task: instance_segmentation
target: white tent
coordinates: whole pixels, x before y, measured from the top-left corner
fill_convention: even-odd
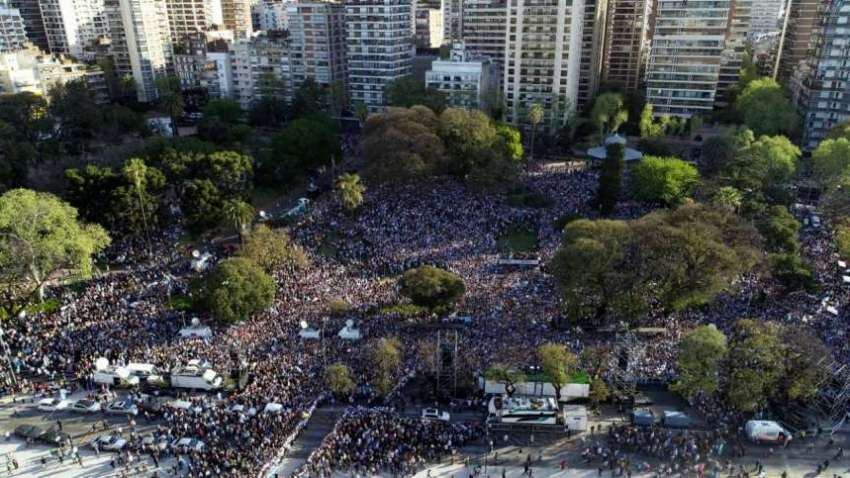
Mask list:
[[[181,338],[189,338],[196,337],[204,339],[208,339],[212,337],[213,333],[210,327],[196,323],[191,325],[180,329],[179,334]]]
[[[359,329],[355,328],[353,320],[346,320],[346,325],[339,331],[338,336],[345,340],[360,340],[361,336]]]

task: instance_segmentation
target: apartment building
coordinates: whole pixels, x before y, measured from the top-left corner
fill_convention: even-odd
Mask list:
[[[463,0],[441,0],[441,8],[443,23],[443,36],[446,41],[460,40],[462,38],[465,7]]]
[[[583,109],[592,103],[599,89],[602,73],[603,57],[606,38],[606,22],[608,11],[608,0],[585,0],[584,21],[581,40],[582,41],[577,105],[578,109]]]
[[[726,38],[731,4],[730,0],[692,0],[685,2],[678,0],[658,0],[647,75],[647,102],[652,104],[656,115],[670,115],[688,118],[694,115],[708,113],[713,110],[716,99],[723,53],[726,48]]]
[[[415,12],[415,43],[417,48],[430,49],[435,49],[440,47],[444,42],[444,36],[443,13],[440,8],[430,8],[418,3]]]
[[[222,12],[222,23],[224,28],[233,31],[236,37],[241,37],[250,36],[253,31],[253,27],[251,11],[251,0],[220,0]]]
[[[436,89],[446,94],[448,103],[451,107],[486,109],[488,105],[488,99],[498,86],[497,73],[493,68],[493,64],[489,57],[474,57],[466,50],[463,42],[456,42],[453,46],[448,60],[437,60],[432,63],[431,68],[425,74],[425,87]]]
[[[850,53],[850,0],[834,0],[823,12],[823,22],[814,32],[813,49],[809,58],[798,67],[792,89],[799,110],[803,117],[803,134],[802,147],[807,150],[814,150],[832,127],[850,119]]]
[[[121,19],[120,32],[111,38],[113,50],[116,59],[116,70],[128,67],[136,85],[137,97],[140,102],[152,102],[158,98],[156,82],[160,78],[166,77],[173,58],[173,52],[165,0],[119,0],[119,4]]]
[[[19,11],[24,24],[26,35],[30,42],[45,52],[49,51],[49,47],[39,4],[39,0],[10,0],[7,5]]]
[[[788,17],[778,46],[779,52],[778,58],[777,81],[787,84],[799,66],[810,57],[814,50],[815,33],[828,9],[831,0],[791,0],[788,12]]]
[[[223,13],[221,0],[166,0],[166,7],[168,14],[168,20],[171,38],[173,43],[178,44],[186,39],[199,32],[203,32],[215,26],[223,26]]]
[[[28,47],[10,52],[0,53],[0,94],[11,94],[27,92],[45,96],[53,86],[75,80],[84,80],[92,92],[95,99],[99,101],[105,101],[107,97],[105,79],[101,70],[75,61],[65,56],[45,53],[35,46]]]
[[[10,8],[0,7],[0,53],[5,53],[12,52],[23,49],[27,41],[23,19],[18,9]]]
[[[771,34],[778,33],[780,29],[780,15],[784,6],[783,0],[752,0],[751,7],[751,18],[749,32],[749,37],[752,39],[767,34]]]
[[[283,32],[269,31],[250,38],[239,38],[230,45],[231,87],[230,96],[247,109],[256,101],[264,97],[291,98],[293,93],[291,51],[290,41]]]
[[[105,5],[103,0],[39,0],[41,15],[50,53],[67,54],[82,58],[91,59],[94,55],[94,44],[99,37],[107,33],[107,28],[105,16]]]
[[[507,10],[507,0],[466,0],[464,7],[463,38],[466,50],[476,56],[486,56],[490,58],[494,67],[499,74],[498,79],[500,90],[502,81],[505,53]]]
[[[328,86],[336,82],[344,83],[346,79],[346,55],[345,10],[343,4],[326,2],[306,2],[287,4],[287,16],[289,20],[289,37],[292,67],[292,83],[295,88],[301,85],[305,79],[311,78],[321,85]]]
[[[544,112],[543,129],[554,129],[564,124],[575,109],[578,96],[583,28],[585,20],[585,0],[508,0],[504,69],[503,91],[507,121],[515,125],[526,125],[530,106],[536,104],[542,106]]]
[[[733,0],[730,7],[725,48],[721,55],[721,65],[718,80],[717,94],[715,100],[715,108],[722,108],[727,106],[730,100],[730,92],[737,84],[739,79],[744,57],[747,53],[746,49],[752,21],[752,6],[753,0]]]
[[[607,13],[602,67],[602,83],[629,92],[644,88],[646,71],[654,23],[652,19],[654,0],[610,0]]]
[[[411,29],[413,24],[412,0],[350,0],[345,5],[346,41],[347,50],[349,99],[353,102],[363,102],[372,112],[381,110],[385,107],[384,90],[386,85],[395,80],[412,74],[415,51]]]

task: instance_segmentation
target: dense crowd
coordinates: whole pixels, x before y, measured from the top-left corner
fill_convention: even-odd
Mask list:
[[[405,354],[399,377],[428,364],[421,358],[431,336],[379,311],[381,306],[398,302],[398,292],[391,278],[414,264],[438,264],[462,276],[468,290],[456,313],[471,318],[460,334],[463,366],[478,374],[510,349],[527,351],[519,356],[531,366],[534,355],[526,352],[549,340],[565,343],[578,353],[586,346],[609,342],[611,336],[549,327],[561,314],[553,279],[537,269],[496,270],[501,235],[518,226],[536,233],[543,263],[553,255],[561,237],[555,221],[570,214],[594,217],[591,205],[597,175],[572,164],[531,169],[523,178],[525,192],[550,198],[548,207],[513,206],[503,195],[479,195],[452,180],[441,180],[415,186],[373,187],[355,218],[342,212],[329,197],[319,198],[289,231],[311,256],[312,264],[300,272],[279,271],[274,275],[279,289],[271,310],[229,328],[216,328],[211,340],[175,338],[192,316],[171,309],[171,298],[185,293],[193,275],[186,270],[186,255],[176,241],[176,233],[163,236],[154,245],[118,244],[110,254],[124,264],[118,269],[78,285],[51,288],[47,296],[59,302],[58,310],[13,319],[5,328],[14,368],[22,378],[18,390],[29,391],[66,380],[90,389],[94,360],[106,356],[112,363],[147,362],[166,370],[194,359],[209,361],[223,375],[245,362],[252,377],[246,388],[216,401],[203,401],[201,413],[173,412],[167,417],[164,434],[202,438],[207,444],[205,451],[187,454],[183,462],[190,476],[250,476],[279,451],[302,415],[324,392],[323,371],[328,358],[348,364],[360,384],[371,379],[367,340],[394,335],[402,341]],[[666,381],[675,375],[675,346],[684,328],[693,323],[713,322],[723,326],[744,315],[798,321],[817,328],[843,358],[849,358],[843,327],[825,305],[845,312],[849,290],[841,286],[834,253],[827,231],[805,232],[804,247],[823,286],[819,295],[757,302],[751,296],[766,284],[742,280],[742,293],[724,295],[709,307],[676,315],[645,318],[662,331],[637,338],[629,355],[630,372],[641,381]],[[424,461],[446,455],[474,435],[474,429],[401,420],[385,410],[357,410],[346,416],[309,464],[319,474],[333,469],[410,471]],[[619,429],[610,440],[619,449],[648,444],[659,458],[673,457],[683,467],[708,456],[704,437]],[[301,340],[298,335],[301,320],[316,328],[325,319],[329,335],[322,343]],[[342,341],[335,336],[346,318],[354,317],[366,340],[359,342]],[[326,304],[339,298],[353,307],[348,317],[329,317]],[[282,405],[284,412],[274,415],[233,412],[233,407],[262,409],[268,402]],[[615,214],[628,219],[647,212],[644,206],[624,202]],[[148,248],[153,249],[146,260],[128,261]]]

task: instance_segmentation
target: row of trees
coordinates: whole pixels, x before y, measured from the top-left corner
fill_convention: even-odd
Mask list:
[[[700,394],[711,395],[721,391],[728,405],[739,411],[752,412],[762,410],[771,402],[786,404],[805,401],[815,396],[825,371],[819,361],[830,354],[828,349],[812,332],[804,328],[742,318],[735,323],[728,338],[713,325],[697,327],[685,336],[679,344],[678,365],[678,378],[671,388],[687,398],[692,398]]]
[[[371,382],[378,395],[383,397],[390,393],[397,383],[397,375],[404,356],[404,350],[400,341],[395,338],[389,337],[376,340],[370,344],[368,362],[371,367]],[[324,378],[329,389],[338,397],[348,397],[356,390],[357,383],[351,370],[348,366],[340,362],[336,362],[325,369]]]
[[[386,113],[371,115],[365,125],[363,135],[364,174],[369,179],[379,183],[402,182],[426,178],[434,175],[451,174],[466,181],[474,187],[490,189],[502,189],[510,186],[518,175],[523,153],[519,132],[511,127],[494,123],[488,116],[477,110],[446,109],[438,116],[425,106],[415,106],[407,109],[390,108]]]

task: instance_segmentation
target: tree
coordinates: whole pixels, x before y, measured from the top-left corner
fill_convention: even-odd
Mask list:
[[[625,107],[624,98],[622,94],[610,92],[599,95],[594,101],[590,114],[590,118],[599,131],[600,136],[604,137],[606,135],[617,131],[621,125],[628,121],[628,111]]]
[[[335,192],[339,203],[345,210],[350,212],[356,210],[363,202],[363,195],[366,189],[360,181],[360,177],[356,174],[344,173],[338,177],[335,183]]]
[[[850,217],[850,175],[828,189],[823,196],[821,202],[823,211],[835,221],[840,223],[846,218]]]
[[[125,165],[123,169],[123,174],[131,184],[136,196],[138,203],[139,213],[141,217],[149,248],[150,250],[150,228],[148,220],[148,216],[149,200],[146,200],[148,195],[147,192],[148,174],[147,167],[143,160],[136,158],[131,158]]]
[[[371,350],[371,362],[374,372],[374,384],[379,395],[385,396],[391,392],[394,384],[394,375],[401,363],[403,357],[401,344],[397,339],[391,338],[382,338],[375,343]]]
[[[333,394],[339,397],[346,397],[352,394],[356,388],[356,384],[353,379],[350,369],[345,365],[341,363],[336,363],[327,367],[325,371],[325,381],[328,387]]]
[[[790,184],[796,173],[801,153],[799,149],[784,136],[762,136],[751,143],[744,132],[738,143],[744,145],[723,174],[731,180],[732,185],[742,191],[749,191],[758,197],[765,196],[776,202],[782,201],[788,196]]]
[[[296,178],[304,176],[309,172],[322,166],[331,164],[334,158],[341,158],[341,149],[338,133],[334,124],[325,116],[312,116],[294,120],[288,124],[284,130],[273,138],[271,146],[272,155],[264,161],[262,169],[275,179],[291,181]]]
[[[612,213],[620,195],[622,176],[622,171],[624,167],[624,145],[617,143],[612,143],[606,147],[606,157],[603,161],[596,196],[596,204],[602,214],[607,215]]]
[[[431,266],[423,266],[406,271],[400,281],[400,294],[410,299],[414,304],[432,309],[443,308],[449,308],[465,294],[465,284],[459,276],[443,269]]]
[[[720,209],[732,213],[737,213],[742,205],[743,197],[739,190],[731,186],[724,186],[717,189],[712,196],[711,200],[711,204]]]
[[[225,219],[231,222],[240,235],[244,234],[248,226],[253,220],[255,213],[254,208],[246,202],[239,199],[228,199],[224,201],[222,211]]]
[[[567,349],[565,345],[552,343],[547,343],[538,347],[537,354],[541,365],[541,369],[548,379],[550,384],[554,387],[557,401],[560,402],[561,396],[561,387],[567,384],[576,370],[578,361],[575,355]]]
[[[735,108],[741,116],[745,124],[757,135],[773,135],[782,134],[789,135],[795,132],[798,127],[799,118],[792,104],[785,96],[781,86],[775,81],[769,78],[762,78],[750,82],[742,92],[735,102]]]
[[[485,379],[491,381],[503,384],[508,392],[508,395],[512,395],[514,389],[516,384],[526,381],[526,375],[520,368],[500,362],[498,362],[491,365],[484,373]]]
[[[364,175],[369,179],[378,183],[393,182],[408,182],[424,178],[445,171],[445,146],[437,131],[438,119],[431,110],[421,106],[416,106],[408,109],[390,108],[386,113],[370,115],[363,130],[362,150],[365,162]]]
[[[600,404],[608,399],[611,393],[609,388],[606,383],[601,377],[595,376],[590,381],[589,399],[593,408],[598,409]]]
[[[282,125],[285,115],[285,108],[282,100],[278,98],[264,96],[254,101],[251,106],[248,112],[248,123],[255,127],[277,128]]]
[[[161,112],[169,117],[172,129],[172,133],[175,137],[179,136],[179,129],[176,121],[183,115],[184,109],[184,102],[179,78],[173,77],[161,78],[156,81],[156,87],[158,95],[157,107]]]
[[[56,127],[52,135],[59,141],[67,152],[77,154],[87,151],[89,144],[102,125],[101,111],[84,81],[76,80],[62,84],[58,83],[49,90],[50,103],[49,112],[55,122]]]
[[[850,140],[843,138],[831,139],[822,141],[812,154],[812,160],[814,176],[828,192],[843,182],[846,182],[850,176]]]
[[[765,216],[757,223],[759,231],[765,239],[765,244],[769,252],[797,254],[800,249],[798,235],[801,225],[785,206],[778,205],[769,207]]]
[[[202,111],[204,119],[210,119],[214,118],[231,125],[234,125],[240,122],[244,113],[239,103],[234,100],[226,98],[211,99],[204,107]]]
[[[843,223],[836,226],[835,235],[837,248],[840,255],[845,259],[850,258],[850,225]]]
[[[520,131],[508,125],[496,125],[496,132],[502,139],[502,145],[504,148],[504,153],[508,159],[517,162],[521,161],[524,155]]]
[[[645,156],[633,170],[631,182],[633,193],[636,199],[646,202],[661,203],[670,206],[680,205],[688,197],[699,182],[699,174],[696,168],[690,164],[680,159],[671,157],[667,158]]]
[[[827,373],[826,368],[822,363],[823,358],[831,356],[831,350],[809,329],[802,326],[783,326],[781,333],[781,340],[785,351],[782,355],[783,375],[779,386],[780,394],[774,398],[781,403],[788,403],[794,401],[805,402],[814,398],[818,393],[818,387]]]
[[[320,86],[313,77],[308,76],[294,93],[291,109],[293,119],[306,118],[322,112],[324,106],[323,101],[324,94]]]
[[[828,132],[825,139],[835,139],[844,138],[850,140],[850,120],[838,124],[832,127]]]
[[[87,278],[92,272],[92,257],[102,251],[110,242],[110,238],[100,226],[81,223],[78,219],[76,209],[52,195],[24,189],[13,189],[0,196],[0,289],[2,293],[2,307],[7,317],[15,316],[36,298],[43,298],[45,284],[60,271],[72,272]]]
[[[678,379],[670,388],[690,400],[700,393],[711,396],[719,389],[720,369],[721,361],[725,358],[727,351],[727,344],[726,337],[713,324],[698,327],[689,332],[679,343],[677,365]]]
[[[14,133],[14,138],[31,144],[36,144],[44,138],[50,135],[54,128],[53,117],[48,114],[48,102],[46,97],[27,92],[0,96],[0,118]]]
[[[758,322],[748,319],[740,319],[734,326],[729,344],[727,402],[732,408],[744,412],[754,412],[762,409],[766,404],[769,397],[774,396],[783,373],[783,349],[780,337],[780,329],[777,324],[768,322]]]
[[[357,118],[361,128],[365,125],[369,115],[368,107],[364,102],[360,101],[356,101],[354,104],[354,113],[356,118]]]
[[[639,124],[639,129],[641,138],[656,138],[662,136],[665,132],[665,125],[666,119],[662,122],[657,122],[654,117],[653,112],[653,108],[651,103],[646,103],[641,112]]]
[[[207,179],[192,179],[184,183],[181,203],[183,212],[186,219],[188,228],[195,233],[201,233],[219,225],[222,220],[222,205],[225,198],[213,182]]]
[[[783,286],[787,292],[803,290],[810,292],[814,292],[817,288],[812,269],[810,265],[806,263],[798,253],[778,253],[770,255],[770,261],[771,273]]]
[[[530,146],[530,159],[534,161],[534,151],[537,129],[544,118],[544,110],[541,104],[535,103],[530,106],[527,115],[527,121],[531,126],[532,132]]]
[[[272,229],[261,223],[252,229],[248,234],[244,236],[243,243],[239,250],[238,255],[250,260],[264,269],[267,273],[273,273],[281,269],[297,270],[306,267],[308,263],[307,256],[301,247],[294,243],[285,232]]]
[[[233,257],[220,262],[206,280],[204,285],[204,289],[201,293],[202,301],[208,311],[220,321],[226,324],[231,324],[242,321],[269,308],[272,304],[275,293],[275,281],[255,263],[247,259],[239,257]]]
[[[411,76],[405,76],[392,81],[385,86],[384,93],[386,104],[390,106],[409,108],[414,106],[421,105],[426,107],[438,114],[445,109],[447,102],[447,96],[443,93],[433,88],[426,88],[424,83]]]
[[[699,170],[704,176],[711,177],[728,168],[733,162],[738,151],[738,145],[733,136],[727,133],[708,138],[703,144],[701,154],[698,162]]]

